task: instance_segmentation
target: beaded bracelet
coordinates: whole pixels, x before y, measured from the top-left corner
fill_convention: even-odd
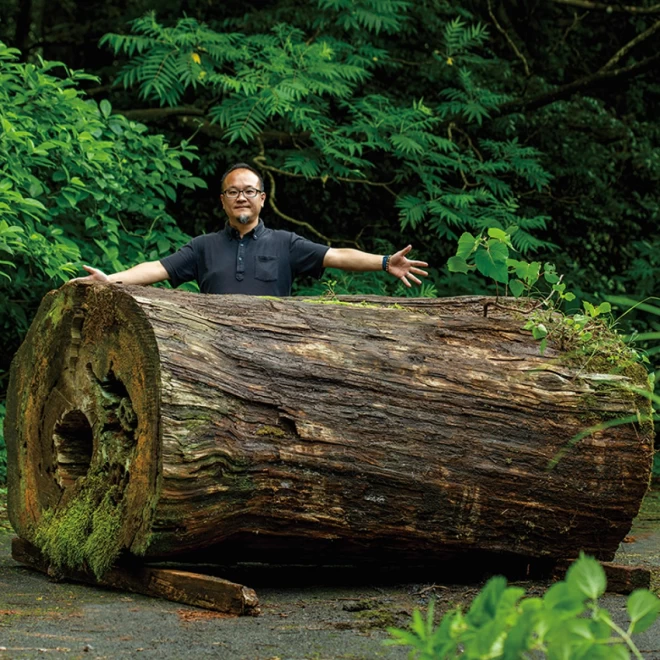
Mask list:
[[[382,270],[389,272],[389,264],[391,257],[391,255],[385,255],[387,256],[383,256],[382,263]]]

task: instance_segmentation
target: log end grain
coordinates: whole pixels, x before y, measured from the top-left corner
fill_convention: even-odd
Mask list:
[[[89,567],[99,576],[108,569],[124,548],[139,553],[148,538],[159,478],[159,368],[158,349],[145,315],[131,298],[110,287],[68,285],[45,296],[28,334],[12,363],[7,410],[7,430],[9,513],[14,529],[24,538],[36,544],[56,566]]]

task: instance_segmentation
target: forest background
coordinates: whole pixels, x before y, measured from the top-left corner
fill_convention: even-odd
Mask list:
[[[386,254],[412,242],[415,256],[433,266],[423,288],[410,290],[379,273],[356,275],[328,271],[321,282],[299,282],[295,293],[357,293],[436,296],[494,293],[493,285],[476,272],[449,274],[446,265],[462,232],[517,226],[512,243],[524,258],[554,262],[573,292],[589,301],[646,300],[660,290],[660,127],[657,110],[660,105],[660,5],[647,1],[622,6],[587,0],[263,0],[259,2],[194,0],[122,0],[112,3],[95,0],[0,0],[0,344],[0,421],[3,416],[9,366],[44,294],[80,272],[83,262],[111,272],[170,254],[194,235],[218,230],[225,223],[218,199],[221,173],[234,161],[249,161],[264,172],[268,200],[263,216],[270,227],[291,230],[318,242]],[[626,315],[623,333],[642,333],[636,345],[649,353],[651,371],[658,370],[657,351],[644,338],[660,331],[660,319],[641,306]],[[0,484],[7,470],[0,426]]]

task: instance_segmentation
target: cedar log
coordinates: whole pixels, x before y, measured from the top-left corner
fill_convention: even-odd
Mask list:
[[[249,556],[272,562],[279,552],[289,562],[322,561],[441,560],[469,551],[487,551],[541,558],[575,557],[582,551],[610,561],[638,511],[650,479],[653,431],[651,421],[609,428],[582,439],[550,470],[548,465],[579,431],[599,421],[636,413],[648,419],[650,403],[620,386],[623,382],[645,387],[647,373],[637,364],[616,375],[594,367],[608,362],[594,359],[580,365],[551,345],[543,356],[518,315],[498,308],[491,299],[470,297],[432,300],[361,298],[337,300],[206,295],[130,286],[69,284],[47,295],[12,365],[6,418],[10,519],[19,536],[44,549],[39,525],[86,496],[111,517],[106,533],[95,511],[58,561],[72,564],[93,560],[107,533],[118,550],[151,559],[212,555],[218,562]],[[89,485],[94,479],[102,484],[103,502]],[[87,548],[87,559],[74,556],[81,543]]]

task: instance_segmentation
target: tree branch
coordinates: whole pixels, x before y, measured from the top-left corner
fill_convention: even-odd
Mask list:
[[[274,213],[285,220],[296,225],[304,227],[309,231],[325,241],[328,246],[332,245],[332,240],[322,234],[307,222],[299,220],[287,215],[280,211],[275,202],[276,196],[276,186],[273,174],[268,170],[265,171],[270,181],[270,191],[268,197],[269,203]],[[258,156],[252,159],[265,170],[264,164],[261,162],[261,158],[265,158],[265,156]]]
[[[259,166],[263,169],[290,177],[299,178],[303,178],[312,181],[321,181],[324,185],[330,177],[326,175],[324,176],[308,176],[283,170],[266,164],[265,161],[265,155],[256,156],[254,160],[259,160]],[[336,176],[331,178],[334,180],[349,183],[353,183],[385,188],[394,198],[399,196],[389,187],[394,181],[386,182],[380,182],[363,179],[354,179]]]
[[[527,100],[521,99],[505,103],[499,107],[500,116],[523,111],[535,110],[556,101],[568,98],[574,94],[613,81],[619,82],[636,76],[660,66],[660,52],[652,57],[646,58],[640,62],[626,67],[596,73],[565,85]]]
[[[254,162],[265,171],[270,181],[270,191],[268,196],[269,204],[276,215],[291,223],[304,227],[317,236],[324,240],[327,245],[331,245],[332,241],[317,230],[313,226],[306,222],[298,220],[281,212],[277,206],[276,201],[276,185],[274,177],[271,171],[275,169],[269,166],[265,163],[266,157],[264,144],[262,140],[258,137],[259,150],[259,154],[253,158]]]
[[[660,29],[660,20],[658,20],[649,28],[626,44],[600,69],[598,73],[601,73],[611,68],[616,64],[631,50],[640,43],[645,40]]]
[[[604,11],[608,13],[619,12],[638,14],[649,14],[660,13],[660,4],[656,4],[649,7],[630,6],[597,2],[590,0],[552,0],[556,4],[560,4],[589,9]]]
[[[115,112],[124,116],[128,119],[147,123],[176,117],[181,125],[217,139],[225,138],[225,130],[216,124],[212,124],[206,117],[207,112],[206,108],[194,106],[175,106],[177,107],[163,108],[124,109],[114,108]],[[261,138],[268,141],[278,142],[280,146],[292,144],[296,139],[307,139],[310,135],[309,131],[298,134],[292,134],[284,131],[272,130],[264,130],[261,134]]]
[[[491,0],[488,0],[488,12],[496,28],[505,38],[517,57],[522,61],[526,75],[528,78],[531,74],[528,62],[508,33],[499,23],[492,9],[492,4]]]
[[[128,119],[139,121],[155,121],[177,116],[193,116],[204,117],[206,113],[205,109],[194,106],[177,106],[179,107],[150,108],[127,110],[118,110],[119,113],[123,115]]]

